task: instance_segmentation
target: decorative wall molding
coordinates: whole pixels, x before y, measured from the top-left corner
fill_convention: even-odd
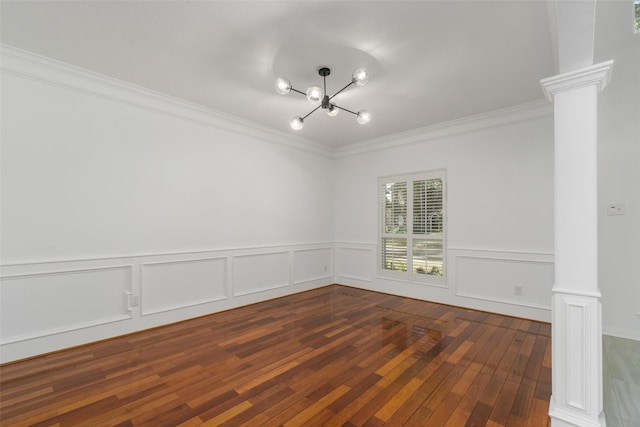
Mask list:
[[[216,128],[309,152],[326,157],[343,157],[365,153],[418,142],[422,142],[468,132],[552,115],[552,106],[547,102],[541,101],[481,114],[352,144],[337,149],[317,143],[299,136],[275,130],[229,114],[209,109],[203,106],[68,64],[5,44],[0,44],[0,50],[2,55],[1,68],[2,72],[8,74],[71,90],[92,96],[110,100],[206,125]]]
[[[544,100],[530,103],[450,121],[405,132],[352,144],[336,149],[334,154],[337,158],[357,155],[396,147],[409,144],[426,142],[428,141],[489,128],[503,126],[515,123],[546,117],[553,117],[553,106]]]
[[[447,252],[447,285],[439,285],[403,280],[377,275],[377,247],[376,243],[336,242],[336,269],[335,282],[341,284],[418,299],[527,318],[549,323],[551,316],[551,295],[554,260],[553,254],[538,252],[483,250],[456,248],[449,248]],[[476,287],[476,291],[470,292],[459,284],[460,272],[456,272],[456,259],[475,260],[481,263],[499,262],[511,266],[510,275],[505,276],[502,285],[495,280],[498,275],[485,265],[469,283]],[[520,277],[525,288],[524,296],[516,298],[513,295],[513,284],[506,280],[514,277]],[[532,270],[535,274],[533,278],[527,277]]]
[[[60,349],[213,313],[334,283],[333,270],[334,244],[321,242],[317,243],[149,255],[24,263],[3,266],[0,287],[2,298],[0,347],[3,363]],[[50,291],[53,296],[46,295],[39,307],[37,299],[44,291]],[[35,307],[33,312],[25,311],[25,307]],[[96,287],[104,290],[96,293]]]
[[[360,282],[371,282],[375,276],[375,268],[376,244],[364,243],[336,243],[336,278],[338,282],[341,279],[354,280]]]
[[[485,300],[505,304],[515,305],[550,311],[551,307],[551,290],[553,285],[554,269],[554,254],[509,251],[473,250],[468,249],[450,248],[448,252],[449,264],[449,278],[456,296]],[[514,286],[522,286],[522,295],[514,295]]]
[[[6,269],[25,268],[36,265],[57,264],[75,264],[79,263],[88,264],[118,262],[125,263],[132,259],[155,259],[159,262],[177,260],[189,260],[205,258],[212,256],[226,256],[227,253],[244,254],[266,253],[276,251],[280,251],[284,248],[293,251],[302,250],[305,248],[312,248],[333,247],[333,242],[318,242],[316,243],[285,243],[277,245],[258,245],[243,247],[224,247],[212,249],[205,249],[184,251],[137,253],[132,253],[126,256],[114,255],[49,259],[20,260],[8,262],[0,264],[0,268]]]
[[[141,264],[141,312],[143,316],[186,307],[218,301],[228,298],[226,290],[227,270],[227,257],[214,257],[198,259],[154,262]]]
[[[29,79],[43,83],[68,89],[88,95],[106,99],[188,120],[266,141],[287,146],[327,157],[333,157],[332,149],[302,137],[278,131],[244,119],[214,110],[167,95],[75,66],[4,44],[0,47],[2,55],[1,68],[3,73]]]
[[[280,251],[282,252],[275,252],[246,255],[238,255],[232,257],[232,282],[233,296],[242,296],[285,287],[292,283],[290,271],[291,257],[289,252]]]
[[[19,273],[6,275],[0,278],[0,287],[2,294],[2,309],[0,314],[2,327],[2,336],[0,336],[0,345],[10,344],[121,321],[132,318],[132,314],[127,308],[124,294],[132,292],[132,265],[116,266]],[[60,315],[54,316],[57,311]]]
[[[314,248],[297,250],[292,252],[293,259],[292,264],[292,271],[291,276],[293,285],[301,285],[310,282],[320,280],[333,280],[333,264],[334,252],[333,248]],[[325,264],[317,262],[323,259]]]
[[[554,290],[553,297],[553,307],[552,334],[556,336],[558,345],[552,347],[554,364],[553,377],[553,392],[550,404],[550,414],[552,418],[564,422],[569,426],[603,426],[602,393],[601,317],[601,305],[598,297],[582,296],[575,293],[561,293]],[[596,334],[588,333],[595,330]]]

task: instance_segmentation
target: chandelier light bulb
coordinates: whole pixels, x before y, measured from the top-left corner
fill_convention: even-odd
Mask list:
[[[363,86],[368,82],[369,78],[369,77],[368,73],[366,69],[362,67],[360,67],[355,70],[352,75],[352,82],[357,86]]]
[[[363,125],[367,123],[371,120],[371,116],[369,112],[365,110],[362,110],[357,113],[356,119],[358,123]]]
[[[312,103],[318,103],[323,99],[324,95],[322,88],[318,86],[312,86],[310,87],[309,87],[306,93],[307,95],[307,99]]]
[[[371,120],[371,114],[365,110],[361,110],[357,112],[332,102],[332,99],[353,85],[358,86],[363,86],[368,82],[369,74],[367,70],[363,67],[359,67],[353,71],[351,81],[332,95],[325,93],[327,87],[326,82],[327,77],[331,75],[331,70],[327,67],[322,67],[317,70],[318,74],[323,80],[322,86],[318,85],[313,85],[304,92],[297,89],[293,88],[291,83],[287,78],[281,77],[276,79],[275,86],[278,93],[284,95],[293,92],[307,97],[308,101],[315,105],[311,111],[305,115],[292,117],[289,122],[291,129],[297,131],[303,129],[305,119],[318,110],[322,109],[331,117],[337,116],[341,109],[346,113],[356,116],[357,123],[364,125]]]
[[[279,94],[284,95],[288,94],[291,90],[292,86],[289,80],[281,77],[276,80],[276,89]]]
[[[295,117],[293,117],[290,122],[290,125],[293,130],[300,130],[303,128],[304,124],[303,120],[301,117],[297,116]]]

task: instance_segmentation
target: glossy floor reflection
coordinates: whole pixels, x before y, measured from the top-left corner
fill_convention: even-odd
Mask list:
[[[475,425],[499,426],[514,425],[544,426],[548,424],[547,410],[551,390],[550,325],[546,324],[334,285],[299,294],[8,365],[0,368],[0,415],[3,425],[163,425],[341,426],[358,425],[456,426]]]

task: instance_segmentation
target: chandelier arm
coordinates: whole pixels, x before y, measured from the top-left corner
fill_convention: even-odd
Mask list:
[[[339,106],[335,104],[333,104],[334,107],[347,112],[352,114],[358,116],[358,113],[352,111],[345,108]]]
[[[320,105],[314,109],[306,115],[303,118],[302,116],[302,120],[306,119],[307,117],[320,108],[321,108],[321,105]]]
[[[337,92],[332,96],[328,99],[330,100],[343,91],[353,84],[354,84],[353,81],[352,81]]]
[[[305,96],[306,96],[306,93],[293,88],[292,86],[290,90],[294,92],[296,92]]]

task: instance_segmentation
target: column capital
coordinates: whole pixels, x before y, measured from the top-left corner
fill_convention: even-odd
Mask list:
[[[548,100],[553,101],[556,94],[576,89],[583,87],[596,85],[599,93],[608,85],[611,80],[611,72],[614,61],[610,60],[577,70],[547,78],[541,80],[541,85]]]

